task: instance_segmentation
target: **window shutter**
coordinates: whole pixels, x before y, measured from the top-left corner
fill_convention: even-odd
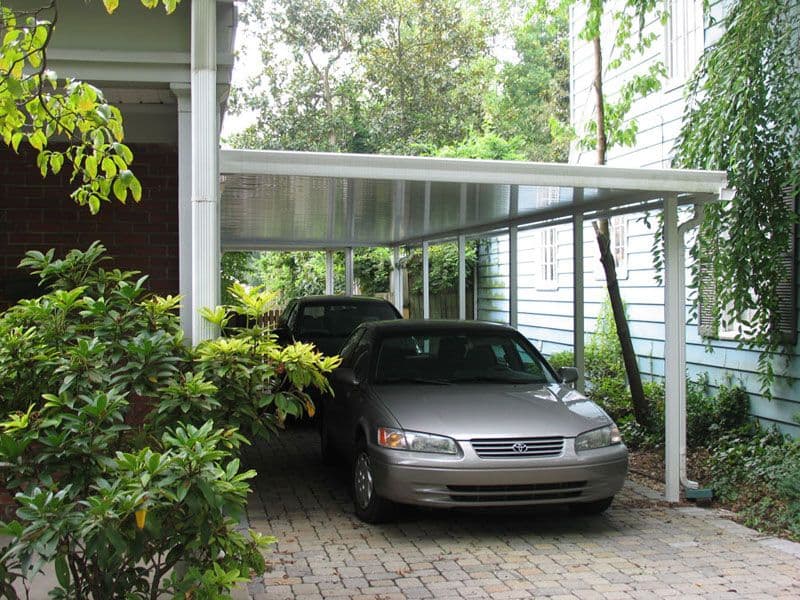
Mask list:
[[[794,345],[797,341],[796,279],[797,261],[796,253],[797,241],[797,234],[795,225],[790,240],[790,245],[782,259],[785,267],[785,278],[778,286],[780,298],[780,321],[779,326],[785,344]],[[716,294],[716,282],[713,276],[712,270],[708,262],[703,260],[701,254],[699,271],[700,287],[700,297],[698,321],[700,335],[709,338],[716,338],[718,333],[714,326],[713,307]],[[796,211],[796,201],[797,193],[790,187],[785,187],[783,191],[782,197],[792,212]]]
[[[796,225],[792,231],[790,246],[783,258],[785,268],[786,278],[779,284],[780,304],[780,329],[783,335],[784,343],[794,345],[797,340],[796,282],[796,267],[797,263],[796,254],[797,239]],[[783,189],[783,198],[791,212],[796,212],[796,201],[797,193],[792,187],[788,186]]]
[[[717,337],[717,331],[714,322],[713,308],[716,295],[716,281],[713,275],[713,270],[701,251],[699,259],[700,263],[699,274],[699,291],[700,295],[699,302],[698,320],[699,332],[702,337],[711,338]]]

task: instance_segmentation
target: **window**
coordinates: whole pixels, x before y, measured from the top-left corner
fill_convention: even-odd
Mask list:
[[[666,7],[669,13],[668,19],[665,27],[665,61],[668,77],[676,84],[682,83],[688,78],[702,53],[704,48],[703,0],[666,0]]]
[[[748,309],[741,315],[735,315],[732,306],[728,306],[722,318],[717,333],[717,339],[728,340],[736,339],[741,335],[745,340],[747,337],[743,323],[748,322],[752,319],[755,314],[754,309]]]
[[[540,260],[538,278],[540,288],[555,288],[557,284],[558,272],[557,241],[557,231],[552,227],[541,230],[540,235]]]

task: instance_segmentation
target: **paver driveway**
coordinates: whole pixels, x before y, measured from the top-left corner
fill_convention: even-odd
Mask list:
[[[400,598],[556,598],[560,599],[667,598],[800,598],[800,546],[764,536],[717,516],[715,512],[692,507],[672,508],[647,498],[644,488],[629,484],[608,512],[600,517],[574,517],[563,510],[451,512],[405,509],[393,525],[368,526],[355,519],[348,493],[347,470],[326,468],[320,463],[316,433],[310,428],[292,430],[249,452],[247,461],[260,472],[248,509],[251,528],[280,538],[273,555],[273,570],[248,586],[254,600],[293,598],[351,598],[381,600]]]

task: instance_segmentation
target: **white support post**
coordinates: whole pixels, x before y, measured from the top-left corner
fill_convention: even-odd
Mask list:
[[[582,213],[576,212],[573,218],[573,304],[574,308],[573,321],[573,345],[574,363],[579,375],[575,388],[582,393],[585,387],[584,318],[584,222]]]
[[[429,255],[429,242],[423,242],[422,247],[422,268],[423,302],[423,319],[430,319],[430,306]]]
[[[191,115],[193,156],[192,161],[192,265],[192,291],[191,296],[192,342],[196,344],[204,340],[215,337],[218,333],[217,327],[205,320],[199,312],[202,307],[213,308],[220,304],[220,274],[219,175],[218,156],[219,152],[218,123],[219,108],[217,101],[216,70],[217,53],[216,44],[216,0],[192,0],[191,51]]]
[[[345,294],[349,295],[353,295],[354,291],[354,271],[353,248],[349,247],[345,249]]]
[[[326,263],[325,292],[326,294],[330,295],[334,294],[334,258],[332,250],[326,250],[326,257],[325,255]]]
[[[518,227],[514,225],[509,228],[509,323],[511,327],[518,328]],[[515,185],[510,188],[510,214],[513,218],[518,212],[518,186]]]
[[[466,320],[466,283],[465,262],[466,240],[466,236],[462,234],[458,236],[458,282],[459,304],[459,320]]]
[[[170,88],[176,97],[178,110],[178,200],[179,276],[179,293],[182,297],[180,309],[180,320],[185,342],[191,345],[192,335],[192,169],[192,142],[191,99],[190,86],[186,84],[171,84]]]
[[[685,327],[684,291],[680,286],[680,255],[683,251],[680,241],[678,227],[677,196],[671,195],[664,199],[664,229],[665,251],[664,287],[665,307],[665,463],[666,501],[678,503],[680,495],[680,421],[685,418],[680,409],[680,400],[681,388],[684,384],[685,365],[681,363],[681,340],[680,329]]]
[[[400,248],[396,245],[393,249],[393,266],[394,300],[395,307],[403,314],[403,300],[404,296],[403,289],[403,285],[402,268],[400,264]]]

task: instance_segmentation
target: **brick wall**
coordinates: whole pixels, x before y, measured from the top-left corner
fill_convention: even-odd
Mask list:
[[[66,173],[43,179],[35,165],[36,151],[20,149],[20,156],[4,146],[0,148],[0,305],[7,302],[30,287],[23,272],[15,268],[26,251],[31,249],[44,250],[54,247],[59,255],[72,248],[86,248],[93,240],[100,240],[114,259],[114,266],[124,269],[134,269],[150,275],[149,287],[159,293],[178,293],[178,160],[177,147],[169,145],[141,145],[132,147],[135,157],[132,168],[143,185],[142,202],[123,205],[116,201],[104,204],[98,215],[91,215],[86,207],[79,207],[68,197],[72,187]]]

